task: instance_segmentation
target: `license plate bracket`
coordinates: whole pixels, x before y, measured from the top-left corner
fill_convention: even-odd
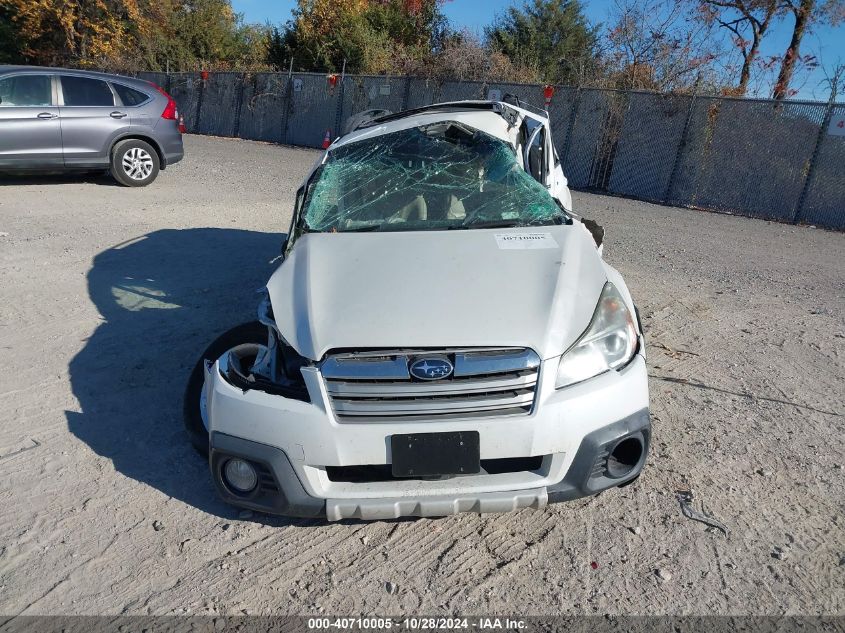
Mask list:
[[[405,434],[391,435],[392,476],[412,478],[451,475],[472,474],[480,473],[480,439],[478,431]]]

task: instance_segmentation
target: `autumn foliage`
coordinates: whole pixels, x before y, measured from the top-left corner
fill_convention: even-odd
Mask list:
[[[613,0],[606,23],[596,26],[587,19],[582,0],[514,0],[480,35],[454,29],[444,15],[445,2],[466,0],[298,0],[289,21],[278,26],[248,24],[232,9],[231,0],[0,0],[0,63],[26,63],[122,70],[291,70],[316,72],[412,75],[438,79],[488,80],[566,84],[609,88],[721,94],[735,96],[773,94],[776,99],[794,96],[807,74],[821,63],[802,41],[819,24],[837,24],[845,19],[845,0]],[[791,29],[792,36],[783,54],[772,55],[762,44],[776,25]]]
[[[124,55],[131,42],[130,31],[140,32],[149,26],[143,16],[136,0],[0,0],[1,4],[11,12],[22,44],[21,51],[24,56],[33,61],[46,64],[54,64],[71,60],[83,66],[95,64]]]
[[[237,66],[263,63],[266,56],[267,28],[242,24],[227,0],[0,0],[0,34],[5,29],[13,36],[0,42],[0,61],[84,67],[162,70],[169,68],[176,70],[195,68],[202,65],[226,65]]]

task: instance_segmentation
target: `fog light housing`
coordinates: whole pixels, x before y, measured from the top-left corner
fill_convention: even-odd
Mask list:
[[[616,444],[616,445],[610,453],[607,460],[606,469],[609,476],[616,479],[622,478],[630,474],[639,463],[644,449],[642,441],[637,436],[633,436],[624,439]]]
[[[226,461],[223,468],[223,478],[226,485],[236,492],[243,494],[249,493],[256,488],[258,481],[258,476],[256,471],[252,464],[247,461],[240,459],[234,458]]]

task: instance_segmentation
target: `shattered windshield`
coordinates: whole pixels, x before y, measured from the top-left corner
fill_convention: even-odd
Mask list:
[[[545,188],[524,171],[513,148],[507,143],[487,134],[456,122],[439,122],[434,124],[403,130],[348,144],[332,150],[307,187],[301,221],[303,230],[311,232],[346,232],[372,230],[430,230],[537,225],[561,223],[567,218]]]

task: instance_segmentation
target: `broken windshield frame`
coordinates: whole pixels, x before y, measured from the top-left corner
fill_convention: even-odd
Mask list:
[[[298,232],[418,231],[551,225],[571,222],[570,218],[545,187],[525,171],[514,148],[507,142],[459,122],[443,121],[360,140],[331,150],[306,185],[297,223]]]
[[[509,127],[515,125],[519,115],[517,111],[504,103],[483,101],[461,101],[459,102],[445,102],[397,112],[392,112],[374,117],[358,125],[355,129],[362,129],[405,118],[419,114],[426,114],[434,112],[463,112],[475,110],[489,110],[499,115],[508,123]]]

